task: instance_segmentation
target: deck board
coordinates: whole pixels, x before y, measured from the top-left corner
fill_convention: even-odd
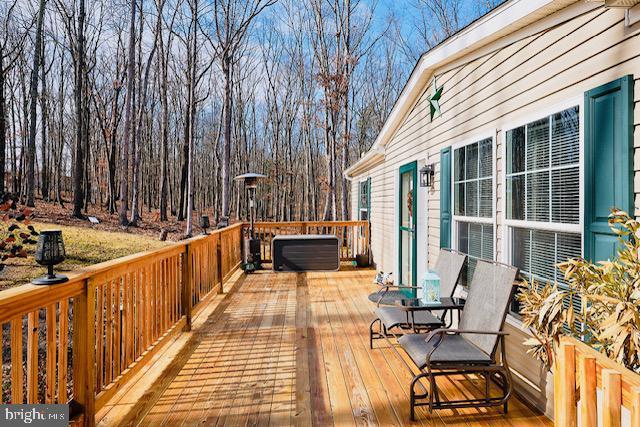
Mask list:
[[[304,274],[260,272],[245,277],[241,284],[228,296],[223,309],[217,310],[195,330],[186,357],[176,358],[177,366],[170,366],[159,380],[123,419],[126,425],[173,425],[262,426],[355,425],[490,426],[551,425],[550,421],[514,397],[510,402],[510,414],[504,415],[496,409],[471,409],[434,411],[431,415],[423,408],[417,409],[418,420],[412,424],[409,420],[408,394],[411,375],[402,364],[402,354],[393,350],[383,341],[378,341],[374,350],[369,349],[368,326],[373,317],[374,305],[367,300],[374,271],[344,268],[341,272]],[[440,381],[445,397],[481,395],[483,386],[474,379],[460,376]],[[108,413],[104,420],[115,421]]]

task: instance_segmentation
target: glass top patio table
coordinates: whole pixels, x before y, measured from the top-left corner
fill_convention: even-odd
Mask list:
[[[441,297],[439,302],[425,302],[424,300],[417,298],[404,298],[395,300],[394,305],[406,311],[435,310],[463,310],[466,299],[457,297]]]

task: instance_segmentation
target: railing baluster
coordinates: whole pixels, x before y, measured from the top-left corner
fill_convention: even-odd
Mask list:
[[[19,404],[23,403],[23,350],[23,321],[22,316],[20,316],[11,320],[11,381],[12,385],[11,400],[13,404]]]
[[[27,329],[27,403],[32,404],[37,403],[38,397],[38,344],[38,336],[39,310],[28,313]]]
[[[59,404],[65,404],[68,400],[67,390],[68,374],[68,346],[69,306],[68,299],[64,298],[59,304],[59,317],[58,326],[59,326],[58,341],[58,395],[57,399]]]

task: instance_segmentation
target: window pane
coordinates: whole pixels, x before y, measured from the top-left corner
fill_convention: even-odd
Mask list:
[[[549,118],[545,118],[531,123],[527,125],[527,170],[531,171],[532,170],[549,167]]]
[[[508,131],[506,135],[507,149],[507,174],[522,172],[525,170],[524,154],[525,142],[525,128],[522,126]]]
[[[478,258],[482,257],[482,224],[469,223],[469,230],[468,255]]]
[[[557,238],[557,250],[556,263],[567,261],[568,259],[580,257],[582,253],[581,245],[582,239],[582,235],[575,233],[558,233]],[[557,277],[558,283],[565,286],[569,285],[564,279],[564,275],[558,272]]]
[[[493,225],[483,225],[483,231],[482,254],[482,258],[494,260],[493,241]]]
[[[555,261],[556,257],[555,250],[555,232],[539,230],[532,230],[531,245],[531,269],[529,272],[534,275],[537,279],[547,281],[555,281]]]
[[[512,231],[513,240],[512,241],[512,259],[513,265],[519,268],[523,272],[527,273],[531,270],[530,263],[530,248],[531,244],[530,237],[530,229],[514,228]]]
[[[468,253],[468,229],[469,223],[463,222],[458,222],[457,235],[457,250],[464,253]]]
[[[575,224],[579,223],[579,208],[580,204],[579,195],[579,166],[570,168],[557,170],[552,170],[552,221],[560,223],[570,223]]]
[[[493,181],[490,177],[489,179],[484,179],[479,181],[479,203],[478,216],[488,218],[492,217],[493,201]]]
[[[466,146],[466,180],[478,178],[478,144],[474,143]]]
[[[413,185],[414,187],[412,171],[401,174],[401,186],[402,190],[401,203],[401,227],[412,228],[413,226]]]
[[[465,208],[465,215],[470,216],[478,216],[478,181],[471,181],[466,183]]]
[[[552,116],[552,165],[555,166],[571,164],[577,164],[579,161],[579,114],[578,107],[574,107],[563,111]]]
[[[527,175],[527,212],[526,219],[532,221],[549,221],[549,171],[544,171],[542,172],[532,173]]]
[[[507,177],[507,219],[525,220],[525,175],[517,175],[519,176]]]
[[[461,215],[461,216],[465,215],[465,183],[454,184],[454,209],[455,215]]]
[[[461,181],[465,179],[465,149],[463,146],[462,148],[456,149],[454,153],[454,181]]]
[[[492,140],[491,138],[483,140],[479,144],[479,177],[491,177],[493,169]]]

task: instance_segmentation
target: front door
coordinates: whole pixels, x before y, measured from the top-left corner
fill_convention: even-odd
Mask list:
[[[417,163],[413,162],[400,168],[399,185],[399,252],[398,256],[399,262],[399,273],[398,282],[403,285],[408,286],[416,286],[417,271],[416,266],[416,254],[417,250],[416,239],[417,199]],[[416,292],[408,292],[415,296]]]

